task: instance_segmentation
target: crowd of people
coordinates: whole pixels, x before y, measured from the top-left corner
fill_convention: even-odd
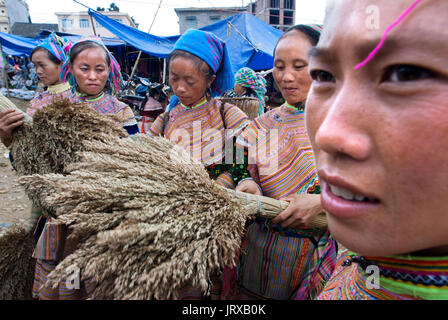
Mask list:
[[[252,69],[244,68],[233,74],[225,42],[213,34],[198,30],[188,30],[177,42],[168,59],[170,86],[174,93],[167,110],[154,121],[148,134],[163,137],[183,146],[203,163],[211,179],[226,188],[288,201],[289,207],[271,221],[259,218],[248,221],[235,267],[226,269],[213,277],[211,295],[205,298],[201,291],[188,284],[179,291],[179,299],[276,299],[280,300],[335,299],[448,299],[447,199],[445,190],[446,142],[447,66],[443,55],[448,49],[442,40],[448,32],[444,25],[448,3],[443,1],[373,1],[383,14],[380,29],[367,30],[363,13],[372,0],[346,1],[329,3],[324,25],[297,25],[284,32],[274,50],[273,77],[285,103],[271,111],[266,110],[266,81]],[[83,39],[74,44],[52,33],[32,52],[31,57],[39,79],[48,88],[30,101],[29,116],[58,98],[87,103],[100,114],[115,114],[131,136],[139,131],[131,109],[115,97],[121,85],[120,65],[98,38]],[[80,290],[68,289],[62,284],[54,289],[41,289],[48,275],[57,266],[64,241],[63,225],[46,223],[45,212],[34,206],[31,213],[36,244],[36,266],[33,296],[40,299],[85,299],[94,291],[94,285],[86,284]],[[13,130],[23,124],[23,115],[14,111],[0,112],[0,137],[3,144],[10,146]],[[252,122],[240,108],[216,99],[222,97],[255,97],[259,102],[259,116]],[[328,228],[320,229],[308,227],[309,222],[321,211],[327,212]],[[228,140],[233,144],[233,157],[229,162],[224,151]],[[377,270],[378,281],[372,284],[369,271]],[[259,148],[265,148],[265,157],[256,156]]]

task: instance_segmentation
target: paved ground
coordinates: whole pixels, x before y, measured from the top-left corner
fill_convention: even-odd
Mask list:
[[[0,143],[0,227],[7,223],[15,223],[28,218],[31,206],[31,204],[23,189],[18,182],[18,178],[14,171],[13,171],[9,161],[6,157],[8,150],[4,145]],[[27,101],[11,98],[12,101],[21,109],[25,111],[28,105]]]

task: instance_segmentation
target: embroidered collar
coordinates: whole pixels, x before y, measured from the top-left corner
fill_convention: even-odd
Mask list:
[[[303,113],[305,108],[305,104],[301,102],[299,103],[295,106],[291,105],[286,102],[284,105],[285,106],[285,110],[289,113],[295,114],[296,113]]]
[[[69,83],[66,82],[55,85],[49,86],[48,85],[47,91],[52,94],[60,94],[71,89],[71,87]]]
[[[431,300],[448,299],[448,257],[420,257],[410,256],[376,257],[362,257],[351,254],[353,262],[357,262],[360,268],[359,269],[363,277],[368,277],[366,271],[369,266],[378,266],[380,274],[380,286],[385,289],[395,294],[404,295],[415,298]]]
[[[99,100],[105,96],[105,92],[103,91],[99,94],[96,96],[90,96],[81,93],[76,90],[76,92],[77,96],[81,98],[83,101],[90,102],[94,102]]]
[[[179,104],[183,107],[181,108],[188,109],[194,109],[202,106],[207,103],[207,98],[205,97],[203,97],[198,104],[197,104],[193,106],[187,106],[181,103]]]

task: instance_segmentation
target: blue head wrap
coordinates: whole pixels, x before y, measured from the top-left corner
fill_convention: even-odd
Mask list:
[[[230,89],[233,88],[234,82],[234,77],[229,55],[227,50],[226,43],[213,34],[205,31],[190,29],[175,42],[173,51],[178,50],[182,50],[190,53],[200,58],[208,64],[214,72],[216,76],[216,78],[212,85],[212,96],[218,96],[223,94]],[[172,109],[178,101],[177,97],[173,96],[170,103],[168,110]]]
[[[60,61],[64,63],[72,46],[72,44],[68,39],[57,36],[53,31],[48,37],[44,39],[39,43],[37,47],[40,47],[46,49]]]

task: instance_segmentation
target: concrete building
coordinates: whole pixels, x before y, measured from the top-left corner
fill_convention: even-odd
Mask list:
[[[116,36],[103,27],[94,19],[89,16],[88,12],[58,12],[54,14],[56,14],[58,21],[59,31],[84,36],[90,36],[94,35],[94,30],[91,23],[92,19],[93,19],[94,23],[94,27],[97,35],[103,37],[116,37]],[[100,12],[104,15],[112,19],[129,26],[135,27],[135,25],[128,13],[117,12]]]
[[[295,24],[296,0],[258,0],[252,2],[248,5],[243,7],[200,8],[176,8],[175,11],[179,18],[179,25],[180,33],[182,34],[187,30],[191,28],[196,29],[201,28],[239,13],[246,12],[251,13],[266,23],[283,31]]]
[[[179,28],[180,34],[182,34],[189,29],[196,29],[201,28],[219,21],[227,18],[236,14],[248,11],[248,7],[224,7],[222,8],[176,8],[175,11],[179,18]]]
[[[26,2],[22,0],[0,0],[0,31],[2,32],[9,33],[11,29],[15,23],[31,23],[28,6]]]
[[[57,24],[35,23],[28,23],[16,22],[12,27],[10,31],[11,34],[21,36],[27,37],[34,38],[39,35],[42,31],[53,31],[57,32],[58,30],[58,26]]]
[[[283,31],[289,27],[295,25],[296,1],[294,0],[259,0],[254,2],[249,5],[249,12],[251,13],[268,24]]]

